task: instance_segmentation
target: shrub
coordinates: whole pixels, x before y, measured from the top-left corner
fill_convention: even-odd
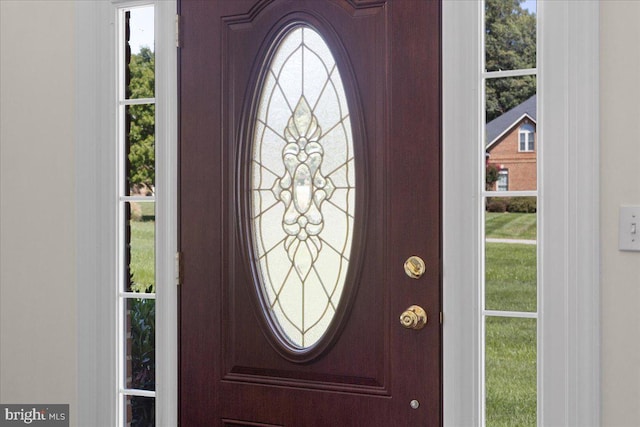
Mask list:
[[[150,299],[130,299],[129,316],[131,340],[129,352],[131,363],[131,387],[147,390],[156,390],[155,347],[155,301]],[[132,397],[130,401],[132,414],[131,427],[151,426],[155,425],[155,399]]]
[[[486,168],[485,179],[485,189],[488,191],[494,190],[494,185],[497,180],[498,182],[499,174],[499,169],[497,165],[491,164],[487,164]]]
[[[533,213],[537,212],[537,201],[535,197],[514,197],[510,199],[507,208],[507,212],[520,213]]]
[[[502,212],[502,213],[507,211],[508,201],[507,199],[503,198],[491,198],[487,200],[487,206],[486,208],[488,212]]]

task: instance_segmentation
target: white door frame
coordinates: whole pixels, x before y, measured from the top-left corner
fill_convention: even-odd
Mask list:
[[[116,209],[117,183],[116,104],[117,63],[116,50],[117,8],[153,3],[155,7],[156,123],[156,404],[156,421],[159,426],[177,426],[177,296],[175,258],[177,243],[177,110],[176,0],[84,0],[76,2],[76,124],[77,241],[78,325],[78,426],[116,426],[117,391],[116,300]]]
[[[599,2],[539,1],[537,5],[538,27],[538,101],[539,145],[539,229],[538,414],[538,424],[553,426],[596,426],[600,420],[599,235]],[[477,209],[482,172],[478,154],[484,121],[479,108],[482,91],[481,64],[481,31],[482,3],[473,1],[444,1],[443,18],[443,73],[444,267],[444,419],[447,426],[481,425],[480,282],[480,216]]]
[[[563,141],[540,149],[541,187],[539,202],[545,216],[540,219],[540,308],[538,360],[539,425],[598,425],[600,414],[598,185],[599,181],[598,98],[599,39],[597,2],[538,1],[539,30],[538,75],[541,141]],[[108,208],[114,196],[115,151],[109,148],[115,142],[115,116],[111,107],[115,94],[114,3],[102,1],[78,1],[76,5],[76,46],[77,54],[76,119],[78,314],[78,425],[113,426],[115,422],[115,338],[115,314],[112,288],[115,281],[114,213]],[[471,426],[480,424],[479,355],[478,253],[480,224],[476,209],[481,172],[473,146],[483,125],[477,108],[480,91],[478,37],[481,11],[476,1],[444,1],[443,13],[444,247],[444,418],[446,426]],[[175,0],[157,1],[157,30],[156,60],[158,88],[158,120],[167,126],[158,130],[158,187],[167,190],[167,195],[158,194],[158,282],[167,285],[157,291],[157,389],[158,425],[169,426],[177,424],[177,301],[173,278],[176,241],[176,145],[177,113],[175,29]]]

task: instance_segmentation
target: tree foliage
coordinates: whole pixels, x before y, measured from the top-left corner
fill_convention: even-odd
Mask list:
[[[494,184],[498,181],[499,177],[499,173],[500,169],[497,165],[490,163],[486,165],[485,180],[485,188],[488,192],[494,190]]]
[[[145,390],[155,390],[156,386],[155,325],[155,301],[151,299],[130,299],[128,312],[131,336],[130,341],[129,354],[131,362],[131,367],[129,372],[128,387]],[[155,426],[155,410],[154,399],[131,397],[130,403],[131,407],[131,427],[140,427]]]
[[[155,104],[127,105],[128,171],[129,189],[134,194],[147,194],[154,191],[155,177]],[[155,366],[155,301],[150,299],[131,299],[128,313],[129,319],[131,339],[128,355],[131,359],[130,387],[145,390],[154,390],[156,385]],[[127,99],[155,98],[155,54],[147,47],[142,47],[139,53],[130,55],[128,71]],[[130,397],[131,416],[130,423],[131,427],[140,427],[155,426],[155,399],[136,397]],[[141,277],[135,277],[131,271],[129,281],[134,292],[155,292],[155,280],[145,283]],[[144,268],[142,259],[132,260],[130,246],[128,258],[133,262],[139,263],[135,269],[139,274],[143,272]],[[138,243],[147,242],[153,247],[155,241],[153,234],[145,239],[141,235],[137,235]],[[140,224],[136,232],[141,233]],[[151,255],[152,260],[148,261],[153,264],[155,261]]]
[[[487,71],[510,70],[532,68],[536,67],[536,15],[522,8],[521,3],[525,0],[486,0],[485,11],[485,33],[486,67]],[[534,76],[491,79],[487,80],[486,89],[486,121],[490,121],[523,102],[536,93],[536,80]]]
[[[132,191],[149,193],[153,191],[155,180],[155,106],[151,104],[129,105],[127,110],[129,125],[128,137],[129,141],[129,151],[128,155],[129,165],[129,184]],[[127,88],[128,98],[154,98],[155,76],[155,55],[148,47],[142,47],[139,53],[131,55],[129,66],[129,84]]]

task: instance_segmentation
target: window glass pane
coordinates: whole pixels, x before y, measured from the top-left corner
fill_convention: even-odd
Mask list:
[[[155,293],[155,202],[130,202],[125,204],[125,213],[127,221],[127,226],[125,232],[125,264],[127,268],[125,279],[125,291],[134,292]]]
[[[536,360],[537,335],[536,328],[536,319],[516,318],[488,317],[485,324],[486,328],[485,366],[486,378],[486,426],[490,427],[499,426],[536,426],[537,387]]]
[[[508,129],[509,125],[514,125],[516,120],[526,113],[535,125],[536,117],[536,90],[537,80],[535,75],[528,75],[527,76],[496,78],[486,79],[486,112],[487,134],[487,143],[490,143],[503,132]],[[502,121],[490,123],[499,117]]]
[[[509,185],[508,191],[532,191],[537,189],[537,168],[536,137],[537,113],[536,76],[525,76],[521,77],[490,79],[486,80],[486,115],[487,119],[485,144],[486,174],[486,189],[490,191],[497,191],[499,172],[508,170]]]
[[[536,271],[536,246],[532,245],[516,243],[494,243],[487,240],[486,247],[486,267],[485,302],[487,310],[517,311],[535,312],[537,308]]]
[[[126,299],[125,303],[124,324],[125,347],[126,351],[125,358],[124,382],[126,389],[155,390],[155,299]]]
[[[536,68],[536,0],[519,1],[515,0],[485,0],[485,31],[486,71],[492,71]]]
[[[153,98],[155,94],[155,59],[154,36],[154,6],[148,6],[133,9],[125,13],[125,38],[127,42],[125,46],[125,71],[126,99],[147,98]]]
[[[534,197],[488,197],[486,203],[487,207],[486,220],[486,238],[515,239],[531,241],[535,241],[537,233],[537,199]]]
[[[127,177],[126,175],[125,195],[152,195],[155,191],[155,104],[144,104],[142,105],[131,105],[125,107],[126,132],[125,160]]]
[[[155,398],[151,397],[130,396],[126,395],[124,397],[124,408],[125,406],[123,425],[127,427],[153,427],[156,425],[155,420]]]
[[[490,310],[535,312],[537,308],[537,224],[536,197],[492,197],[487,199],[487,207],[485,227],[486,232],[485,261],[485,309]]]

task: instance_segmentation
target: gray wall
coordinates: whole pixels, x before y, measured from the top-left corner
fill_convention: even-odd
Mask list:
[[[4,1],[0,2],[0,113],[0,396],[0,403],[71,403],[73,412],[77,400],[76,385],[76,267],[74,134],[75,86],[74,3],[70,1]]]
[[[640,252],[618,252],[618,207],[622,204],[640,205],[640,84],[640,25],[640,1],[602,1],[601,6],[600,86],[601,102],[601,269],[601,331],[603,426],[640,426]]]
[[[0,403],[71,403],[73,412],[77,401],[76,318],[75,241],[74,125],[75,67],[74,5],[72,1],[4,1],[0,2],[0,80],[0,143]],[[640,426],[640,266],[640,253],[622,253],[617,250],[617,217],[619,204],[640,204],[640,73],[640,1],[606,1],[601,3],[601,176],[602,313],[602,404],[603,426]]]

